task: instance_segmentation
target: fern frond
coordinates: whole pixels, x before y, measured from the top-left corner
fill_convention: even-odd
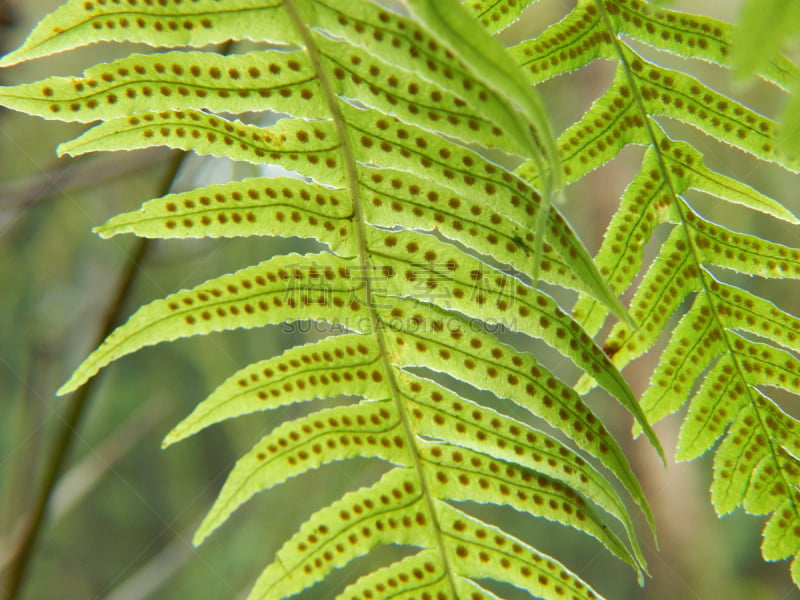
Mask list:
[[[761,160],[798,172],[799,162],[778,149],[776,124],[741,103],[714,90],[687,74],[653,64],[630,46],[630,37],[662,51],[730,67],[733,27],[713,19],[656,8],[638,0],[586,0],[538,38],[524,42],[511,50],[533,83],[576,69],[600,58],[619,63],[612,84],[576,124],[567,129],[559,139],[567,182],[575,181],[615,157],[628,143],[646,146],[640,170],[622,196],[621,205],[609,227],[595,261],[617,295],[635,285],[629,311],[637,327],[621,322],[613,327],[602,347],[620,369],[650,350],[669,325],[672,315],[691,298],[691,307],[674,329],[640,405],[654,422],[690,403],[680,435],[678,458],[685,461],[705,453],[722,437],[715,456],[712,500],[720,516],[740,506],[750,513],[769,515],[762,550],[765,560],[793,559],[792,573],[800,560],[798,454],[794,432],[799,424],[761,390],[765,385],[799,393],[796,356],[799,320],[759,297],[717,279],[717,268],[768,278],[799,278],[800,250],[729,229],[702,216],[682,195],[693,189],[797,225],[799,220],[782,205],[734,179],[711,171],[704,165],[702,153],[687,143],[669,138],[662,118],[676,119]],[[784,56],[770,56],[760,64],[760,76],[782,89],[789,88],[799,69]],[[592,298],[584,297],[574,306],[573,315],[592,335],[599,331],[608,315]],[[672,230],[639,283],[634,283],[643,266],[643,252],[657,226],[666,224]],[[538,181],[536,167],[529,162],[517,171],[531,181]],[[765,339],[769,344],[752,341],[738,332],[748,332]],[[592,384],[586,375],[577,388],[585,392]]]
[[[255,51],[224,57],[208,49],[136,55],[89,68],[80,78],[54,78],[0,89],[3,104],[50,119],[100,123],[58,149],[68,155],[163,146],[287,169],[299,178],[254,178],[157,198],[96,228],[103,237],[126,233],[159,238],[269,235],[318,239],[329,247],[325,252],[279,256],[143,306],[82,363],[59,393],[71,392],[111,362],[154,343],[223,330],[311,320],[330,323],[348,331],[259,362],[234,374],[166,437],[166,446],[228,418],[312,400],[356,396],[356,404],[316,410],[272,429],[237,463],[195,539],[199,543],[254,494],[331,462],[366,457],[382,459],[390,468],[375,485],[348,493],[308,518],[257,580],[251,598],[290,598],[382,544],[416,547],[418,553],[354,582],[341,597],[409,597],[423,592],[447,598],[496,598],[475,580],[487,578],[509,583],[542,598],[595,599],[598,594],[555,560],[461,510],[464,502],[503,505],[580,530],[643,575],[646,568],[630,514],[610,478],[589,464],[590,456],[611,473],[654,525],[645,497],[620,447],[591,408],[534,357],[483,329],[490,321],[552,345],[628,409],[660,452],[657,440],[625,380],[587,332],[538,286],[538,280],[578,290],[628,323],[626,311],[568,223],[550,203],[560,186],[561,168],[546,114],[502,48],[454,1],[445,19],[440,2],[410,2],[415,17],[406,17],[364,0],[211,1],[137,6],[69,0],[37,28],[19,50],[3,59],[3,66],[99,41],[131,41],[175,48],[246,38],[262,44]],[[544,420],[569,443],[479,404],[421,376],[419,369],[445,374]],[[470,6],[498,30],[517,18],[526,3],[498,2],[489,7]],[[229,115],[268,110],[283,115],[273,126],[245,123]],[[532,184],[510,170],[521,158],[534,163],[537,176]],[[403,589],[374,595],[385,578],[407,574]],[[622,534],[605,525],[610,516]]]

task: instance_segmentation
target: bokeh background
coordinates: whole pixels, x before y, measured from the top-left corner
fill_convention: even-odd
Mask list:
[[[383,470],[374,462],[337,463],[255,497],[199,549],[192,549],[191,537],[236,459],[279,421],[302,414],[298,408],[250,416],[216,426],[168,450],[160,451],[161,438],[220,382],[237,369],[309,338],[274,327],[250,332],[231,332],[175,342],[141,351],[103,372],[78,429],[64,476],[55,490],[48,522],[35,553],[22,599],[39,600],[239,599],[243,596],[284,539],[311,513],[347,491],[374,480]],[[0,573],[11,564],[57,437],[66,424],[69,399],[53,397],[56,389],[91,348],[137,241],[125,236],[104,241],[91,233],[91,227],[156,195],[174,153],[158,150],[57,160],[54,146],[78,134],[82,128],[0,110]],[[718,521],[709,502],[710,459],[663,467],[649,445],[629,439],[630,418],[599,393],[589,399],[604,414],[629,453],[658,519],[660,552],[639,517],[638,525],[653,577],[640,589],[632,572],[588,537],[504,510],[475,507],[475,512],[496,520],[582,575],[610,600],[788,600],[800,596],[791,584],[786,563],[765,564],[758,551],[763,520],[737,513]],[[267,239],[154,242],[137,264],[134,285],[124,304],[125,316],[146,301],[290,250],[312,249],[313,245]],[[596,249],[624,188],[637,169],[641,150],[633,148],[568,191],[564,210],[590,248]],[[669,124],[671,135],[699,144],[710,167],[744,179],[800,213],[797,177],[749,159],[685,127]],[[574,76],[562,77],[542,87],[559,131],[571,123],[610,82],[613,66],[598,63]],[[30,81],[53,73],[76,74],[92,63],[110,60],[141,48],[99,45],[0,71],[2,83]],[[646,51],[655,61],[688,69],[772,117],[778,114],[783,98],[767,85],[734,86],[725,70]],[[58,0],[0,0],[0,54],[18,45],[39,17],[59,4]],[[797,246],[796,231],[698,195],[690,199],[711,219]],[[175,191],[257,174],[252,167],[192,156],[185,161]],[[357,562],[302,595],[305,600],[327,600],[360,574],[403,555],[403,549],[389,549]],[[564,0],[541,0],[506,37],[525,36],[560,18],[573,4]],[[792,313],[800,313],[796,283],[742,280]],[[739,1],[694,0],[671,3],[677,8],[734,20]],[[625,370],[637,394],[646,387],[657,353],[652,352]],[[669,455],[674,448],[680,417],[669,418],[656,427]],[[568,380],[576,375],[558,356],[545,356],[544,361]],[[527,596],[509,588],[496,588],[510,600]],[[658,230],[648,256],[665,235]]]

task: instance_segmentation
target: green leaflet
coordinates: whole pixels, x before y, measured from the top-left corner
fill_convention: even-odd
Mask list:
[[[543,106],[537,94],[526,88],[520,83],[518,70],[509,63],[501,46],[466,13],[455,0],[445,0],[435,3],[425,2],[418,0],[405,0],[412,12],[453,52],[459,57],[476,78],[488,86],[494,88],[497,95],[510,101],[513,105],[504,104],[502,114],[497,116],[509,135],[514,136],[527,155],[540,163],[540,175],[546,183],[544,187],[544,199],[547,204],[560,186],[557,152],[553,143]]]
[[[767,339],[790,350],[797,347],[797,343],[800,338],[800,319],[781,310],[772,303],[741,289],[730,286],[713,279],[708,287],[719,319],[727,328],[747,331]]]
[[[543,158],[548,163],[542,163],[549,173],[541,172],[543,180],[547,177],[550,182],[545,188],[545,198],[558,191],[560,180],[557,167],[558,161],[550,130],[540,98],[520,83],[518,70],[507,61],[505,53],[499,43],[463,11],[455,0],[446,0],[436,3],[423,2],[418,0],[405,0],[413,13],[460,58],[474,75],[516,106],[506,106],[502,119],[515,126],[506,128],[509,134],[517,138],[520,146],[526,150],[526,154],[536,160]],[[515,111],[522,111],[522,116],[517,115]]]
[[[606,235],[606,241],[595,259],[602,272],[606,274],[614,289],[620,293],[629,286],[642,266],[641,251],[657,225],[662,222],[676,222],[679,218],[671,201],[670,187],[676,191],[695,189],[729,202],[743,205],[786,221],[797,224],[797,218],[783,206],[753,189],[705,167],[699,154],[691,146],[664,138],[660,143],[660,154],[651,148],[647,150],[640,172],[623,194],[621,207],[615,215]],[[573,310],[579,321],[591,332],[597,331],[605,319],[605,311],[595,300],[584,298],[577,303]],[[669,169],[670,178],[662,177],[660,160]]]
[[[227,106],[240,110],[252,107],[257,98],[279,110],[306,117],[319,115],[320,99],[318,81],[308,77],[309,65],[302,52],[254,53],[269,60],[269,65],[253,66],[251,56],[218,58],[213,55],[197,64],[199,53],[181,53],[193,59],[184,65],[165,61],[171,53],[148,59],[148,64],[138,64],[140,56],[115,62],[113,68],[95,67],[87,78],[97,89],[77,80],[61,81],[69,96],[61,100],[62,92],[46,81],[8,90],[13,106],[53,118],[86,120],[128,114],[131,109],[145,106],[149,109],[174,106],[176,101],[185,109],[201,107],[214,108],[228,100]],[[330,135],[320,122],[312,130],[299,121],[260,130],[190,110],[165,110],[157,115],[151,113],[108,121],[60,148],[61,153],[76,155],[97,150],[127,150],[164,144],[174,147],[254,162],[270,161],[301,172],[329,185],[342,185],[341,159],[334,148],[321,142]],[[399,115],[421,126],[459,137],[459,131],[470,133],[460,136],[492,145],[506,138],[501,127],[486,125],[486,114],[497,120],[507,110],[496,94],[488,90],[459,64],[433,41],[417,30],[414,37],[426,42],[426,53],[433,52],[442,65],[441,69],[429,59],[424,62],[427,73],[442,88],[426,91],[427,82],[409,86],[404,103],[397,96],[399,71],[387,72],[387,63],[363,64],[359,56],[351,56],[342,67],[333,65],[329,82],[338,92]],[[409,22],[363,2],[351,0],[332,8],[321,2],[313,2],[306,8],[319,26],[335,35],[362,37],[367,33],[359,23],[354,31],[346,19],[353,13],[376,28],[368,43],[382,42],[380,51],[410,70],[420,68],[424,57],[415,53],[398,56],[405,40],[393,35],[390,45],[383,32],[405,33]],[[588,290],[622,316],[624,308],[607,288],[579,241],[570,239],[566,247],[557,250],[579,255],[584,265],[577,272]],[[396,140],[362,138],[360,147],[371,154],[374,146],[388,153],[399,144],[401,155],[409,152]],[[341,59],[344,54],[335,42],[317,36],[320,55]],[[177,75],[213,81],[214,90],[202,90],[175,82]],[[414,137],[418,152],[421,139],[439,154],[450,151],[440,147],[435,136]],[[520,225],[528,229],[530,219],[546,219],[549,209],[521,216]],[[145,71],[118,91],[119,79],[129,78],[137,65]],[[540,256],[545,243],[541,236],[532,236],[533,254]],[[365,122],[357,110],[345,113],[355,127]],[[436,110],[419,111],[422,97],[441,106]],[[87,94],[77,99],[69,88],[80,82]],[[558,232],[549,229],[553,241],[564,240],[563,224],[558,224]],[[455,71],[463,85],[453,86]],[[536,270],[548,267],[537,259]],[[469,111],[469,100],[478,104]],[[402,161],[401,168],[408,169],[408,161]]]
[[[61,145],[58,150],[60,155],[77,156],[88,152],[130,150],[164,146],[248,162],[278,164],[290,170],[302,169],[304,174],[329,184],[341,186],[345,180],[340,168],[340,154],[334,128],[328,121],[308,121],[301,119],[283,119],[273,126],[263,128],[193,110],[172,110],[110,120],[94,127],[75,140]]]
[[[106,238],[123,233],[133,233],[141,237],[163,238],[232,237],[258,235],[313,238],[328,244],[332,250],[345,256],[355,255],[357,251],[349,217],[351,212],[349,199],[343,190],[330,188],[292,178],[254,178],[166,196],[144,203],[140,209],[115,216],[102,225],[95,228],[95,232]]]
[[[658,50],[684,57],[698,59],[724,66],[730,66],[734,34],[734,27],[729,23],[705,16],[658,8],[651,3],[638,0],[612,0],[599,3],[594,0],[579,0],[575,9],[535,39],[526,40],[509,50],[533,81],[542,81],[559,74],[579,68],[598,58],[617,59],[617,52],[614,48],[614,39],[621,33]],[[786,90],[797,71],[797,66],[784,56],[768,56],[752,72]]]
[[[59,153],[74,155],[100,150],[129,150],[162,145],[257,163],[269,161],[303,173],[329,185],[343,185],[340,152],[331,126],[324,122],[284,119],[273,127],[261,128],[227,120],[192,110],[146,113],[141,117],[113,119],[92,129],[77,139],[60,147]],[[344,113],[354,133],[359,136],[358,156],[366,160],[374,160],[373,148],[379,148],[384,155],[386,164],[406,169],[421,166],[441,173],[463,196],[475,198],[478,191],[499,196],[499,206],[507,205],[504,212],[521,225],[533,215],[541,213],[539,196],[521,181],[514,181],[508,174],[477,155],[418,129],[400,125],[394,119],[376,118],[373,112],[344,107]],[[560,216],[548,214],[549,232],[560,254],[576,261],[570,265],[592,293],[613,307],[618,315],[625,315],[618,300],[608,292],[586,251]],[[485,175],[478,177],[464,167],[483,164]],[[529,193],[533,204],[524,204],[520,193]],[[516,246],[516,240],[510,240],[506,245]],[[547,271],[550,265],[538,262]],[[384,135],[376,136],[373,131],[382,131]],[[412,147],[404,140],[414,140]]]
[[[741,370],[746,373],[745,377],[752,385],[771,386],[778,387],[796,394],[800,391],[800,363],[792,354],[765,344],[751,342],[741,336],[731,335],[728,340],[732,346]]]
[[[560,215],[545,208],[538,193],[528,184],[473,152],[442,139],[429,138],[423,131],[395,120],[377,117],[372,111],[364,111],[349,107],[343,107],[343,113],[359,141],[355,155],[369,165],[376,166],[376,152],[380,151],[380,163],[401,170],[418,170],[431,178],[438,178],[450,188],[479,205],[485,203],[486,196],[496,197],[496,206],[525,230],[530,231],[529,223],[532,215],[538,220],[545,213],[546,231],[556,250],[565,260],[569,260],[571,269],[591,290],[592,294],[613,310],[616,315],[626,319],[624,308],[602,279],[586,250]],[[543,256],[535,249],[536,239],[542,238],[534,233],[533,256]]]
[[[628,51],[627,61],[630,66],[632,78],[636,80],[639,96],[649,115],[662,115],[680,119],[714,137],[766,161],[770,161],[797,172],[800,164],[778,153],[775,148],[775,126],[772,121],[714,91],[694,78],[678,71],[655,69],[653,65],[641,60],[633,51]]]
[[[726,436],[716,453],[714,462],[715,478],[712,487],[712,501],[718,514],[725,515],[741,504],[752,514],[761,514],[774,511],[781,496],[788,494],[790,502],[796,507],[796,490],[787,489],[767,491],[773,485],[774,475],[770,471],[787,475],[796,474],[796,460],[792,461],[795,467],[787,472],[786,466],[781,464],[791,457],[784,456],[768,447],[769,443],[757,429],[746,423],[756,417],[756,412],[751,405],[744,409],[736,420],[731,422],[731,429],[739,434]]]
[[[689,144],[663,139],[661,145],[668,151],[661,154],[674,176],[678,189],[696,189],[721,200],[744,206],[794,224],[800,224],[800,220],[783,205],[752,188],[734,179],[708,169],[703,162],[702,155]]]
[[[167,110],[179,105],[183,108],[207,109],[217,112],[239,112],[264,110],[265,100],[269,99],[271,109],[308,118],[320,118],[326,115],[318,84],[304,52],[262,51],[239,55],[224,56],[207,52],[169,52],[147,55],[134,55],[106,64],[96,65],[86,70],[83,77],[53,77],[34,83],[6,88],[0,92],[0,99],[6,106],[43,117],[69,121],[89,122],[110,119],[140,112]]]
[[[607,3],[608,11],[615,26],[622,32],[658,49],[690,58],[695,58],[729,67],[732,59],[736,61],[740,46],[739,33],[731,24],[712,18],[669,10],[655,10],[640,0]],[[785,89],[788,81],[797,70],[797,66],[783,56],[768,56],[751,72]]]
[[[594,0],[583,0],[561,21],[553,25],[537,39],[524,41],[509,50],[535,83],[559,74],[579,68],[598,58],[616,60],[620,46],[614,47],[615,35],[624,34],[659,50],[724,66],[733,66],[738,74],[757,75],[783,89],[795,90],[782,116],[778,145],[789,158],[793,169],[797,168],[797,158],[800,154],[797,116],[799,69],[793,62],[775,50],[783,38],[796,31],[800,16],[795,15],[797,8],[790,2],[772,1],[765,3],[754,1],[745,4],[741,19],[747,23],[735,31],[732,25],[712,18],[654,7],[651,3],[634,0],[623,2],[612,0],[599,3]],[[715,109],[692,109],[710,114],[712,123],[715,118]],[[674,98],[668,89],[660,93],[661,100]],[[681,118],[689,115],[680,108],[671,115]],[[741,129],[748,135],[750,129],[746,126]],[[765,142],[772,152],[773,142]],[[776,18],[779,13],[787,18]]]
[[[594,2],[590,0],[582,0],[559,22],[552,25],[537,38],[523,41],[508,50],[532,83],[539,83],[560,74],[577,69],[598,58],[604,57],[611,58],[608,41],[603,34],[603,28]]]
[[[787,529],[793,529],[800,525],[800,520],[792,510],[791,504],[787,502],[776,509],[774,514],[767,523],[764,532],[765,542],[763,546],[763,552],[766,560],[782,560],[792,556],[793,563],[797,563],[800,552],[800,541],[797,537],[785,534]]]
[[[349,600],[353,598],[370,597],[378,597],[387,589],[392,589],[393,597],[399,600],[410,600],[422,594],[429,594],[432,598],[439,594],[446,593],[449,587],[444,567],[437,553],[430,550],[424,550],[414,555],[410,556],[361,578],[358,582],[352,584],[336,597],[336,600]],[[494,598],[494,596],[483,596],[487,598]]]
[[[763,240],[755,236],[734,232],[703,219],[687,207],[685,215],[687,229],[692,237],[693,244],[702,260],[708,263],[763,277],[796,278],[800,277],[800,249],[788,247]]]
[[[595,259],[601,271],[618,293],[627,288],[642,268],[642,249],[649,240],[653,230],[659,222],[667,220],[671,206],[664,179],[658,168],[658,158],[654,150],[648,149],[645,154],[641,169],[623,194],[619,208],[613,217],[605,236],[604,242]],[[607,316],[606,311],[594,299],[583,296],[573,307],[573,315],[591,333],[596,333],[602,326]]]
[[[280,0],[228,0],[223,4],[215,0],[197,0],[189,3],[170,5],[143,0],[128,2],[128,6],[94,0],[69,0],[41,21],[20,48],[0,59],[0,67],[60,52],[100,41],[132,41],[157,46],[202,46],[231,39],[246,39],[294,44],[298,41]]]
[[[655,342],[669,318],[683,301],[686,294],[699,289],[700,285],[696,266],[693,261],[681,229],[675,228],[661,249],[658,256],[645,275],[631,302],[632,313],[639,324],[638,329],[633,329],[624,324],[617,324],[609,334],[604,348],[617,366],[624,366],[648,350]]]

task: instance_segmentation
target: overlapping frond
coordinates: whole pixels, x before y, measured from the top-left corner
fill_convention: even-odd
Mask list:
[[[783,46],[795,41],[800,33],[800,5],[794,2],[783,2],[779,0],[753,1],[746,0],[741,7],[738,19],[739,25],[734,41],[733,65],[738,79],[745,80],[753,77],[780,52]],[[800,157],[800,74],[795,74],[794,79],[791,83],[792,95],[786,103],[781,117],[782,131],[779,142],[786,152]]]
[[[143,306],[84,361],[60,392],[73,391],[109,363],[149,345],[181,337],[302,320],[328,321],[349,332],[290,350],[236,372],[166,438],[169,445],[227,418],[311,400],[354,395],[356,404],[320,410],[277,426],[240,459],[196,536],[199,543],[252,495],[326,464],[356,457],[377,457],[391,466],[376,484],[349,493],[310,517],[260,576],[250,597],[275,599],[293,596],[381,544],[415,546],[420,552],[364,577],[342,592],[341,598],[496,598],[476,581],[485,578],[506,582],[544,598],[594,599],[598,595],[569,570],[516,538],[469,515],[464,502],[504,505],[585,532],[642,575],[646,568],[626,506],[609,478],[586,461],[590,456],[611,473],[653,524],[647,503],[619,445],[574,390],[549,372],[534,356],[511,346],[481,327],[489,320],[549,343],[620,401],[658,444],[624,378],[583,327],[536,285],[538,279],[577,290],[627,322],[627,313],[566,220],[550,204],[562,174],[546,116],[504,51],[477,23],[485,21],[491,33],[509,25],[528,3],[474,3],[463,13],[456,2],[446,3],[458,27],[440,13],[445,3],[411,2],[412,18],[364,0],[254,0],[120,3],[70,0],[40,24],[21,48],[2,59],[3,66],[99,41],[131,41],[178,49],[243,38],[269,45],[238,56],[199,50],[139,54],[89,68],[83,75],[0,88],[0,104],[47,118],[98,124],[59,149],[69,155],[164,146],[259,164],[279,165],[299,178],[253,178],[157,198],[96,228],[103,237],[126,233],[159,238],[271,235],[315,238],[329,247],[324,252],[278,256]],[[419,374],[422,366],[514,402],[564,434],[552,436],[459,395]],[[538,174],[533,184],[515,173],[496,159],[502,154],[531,160]],[[230,115],[269,110],[283,117],[269,126],[243,122]]]
[[[533,83],[579,68],[599,58],[618,62],[614,82],[581,118],[559,137],[566,180],[573,182],[616,156],[627,143],[646,146],[641,168],[624,193],[595,261],[617,295],[634,288],[629,310],[636,327],[619,322],[608,335],[602,347],[620,369],[650,350],[668,327],[674,314],[684,302],[692,305],[674,328],[640,404],[653,422],[690,403],[680,436],[678,459],[687,460],[699,456],[723,439],[715,455],[712,500],[720,516],[740,506],[752,514],[769,515],[762,550],[765,560],[791,559],[795,583],[800,559],[800,497],[797,434],[800,424],[762,390],[773,386],[797,395],[800,373],[796,352],[800,335],[800,320],[765,300],[721,280],[725,270],[767,278],[800,278],[800,249],[784,246],[709,221],[683,195],[692,189],[796,225],[800,221],[782,205],[734,179],[707,169],[697,148],[668,136],[663,117],[678,120],[757,158],[797,173],[800,163],[779,149],[775,122],[680,71],[664,68],[646,59],[630,45],[630,39],[685,57],[729,66],[734,28],[715,19],[655,8],[638,0],[584,0],[568,15],[537,38],[522,43],[511,50]],[[760,72],[763,78],[787,90],[799,70],[787,58],[769,53]],[[584,296],[574,307],[573,316],[592,334],[598,333],[608,314],[592,299]],[[640,282],[634,283],[643,266],[643,251],[657,226],[665,224],[672,228]],[[529,163],[518,172],[535,182],[536,169]],[[578,388],[584,390],[591,384],[586,376]]]

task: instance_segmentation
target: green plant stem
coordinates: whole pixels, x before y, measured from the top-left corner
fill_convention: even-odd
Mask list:
[[[20,596],[46,519],[52,494],[74,445],[76,437],[90,400],[99,383],[100,378],[93,378],[72,396],[63,424],[48,458],[42,483],[20,541],[17,553],[10,565],[7,581],[2,592],[6,600],[14,600]],[[98,336],[91,346],[96,347],[109,335],[120,319],[150,245],[150,239],[138,239],[120,279],[114,295],[106,310]],[[172,186],[185,158],[186,152],[177,153],[169,165],[159,186],[159,195],[166,195]]]

